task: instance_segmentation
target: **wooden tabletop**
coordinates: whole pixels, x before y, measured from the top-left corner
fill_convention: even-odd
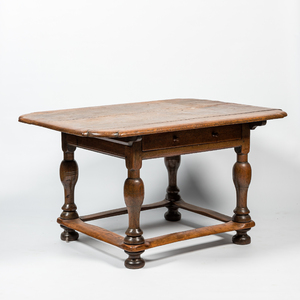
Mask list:
[[[24,115],[19,118],[20,122],[28,123],[67,133],[81,136],[98,137],[127,137],[166,132],[219,126],[263,121],[271,119],[283,118],[288,115],[284,111],[277,109],[206,100],[192,99],[174,99],[168,100],[134,103],[60,110],[33,113]]]

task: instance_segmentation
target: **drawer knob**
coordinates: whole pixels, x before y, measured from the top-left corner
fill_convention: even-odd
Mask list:
[[[173,137],[173,142],[179,142],[179,138],[175,135]]]
[[[219,134],[217,133],[219,132],[213,131],[212,134],[213,137],[217,138]]]

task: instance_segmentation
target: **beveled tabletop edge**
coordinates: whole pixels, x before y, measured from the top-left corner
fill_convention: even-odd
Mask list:
[[[83,132],[74,131],[74,133],[69,133],[75,135],[99,138],[102,137],[106,137],[111,138],[139,136],[154,134],[159,133],[171,132],[196,129],[213,127],[230,125],[239,124],[251,123],[269,120],[283,118],[288,115],[281,110],[273,110],[267,112],[272,112],[272,115],[269,115],[268,118],[262,117],[257,116],[257,115],[250,118],[246,121],[244,117],[239,119],[234,118],[231,120],[229,115],[227,120],[220,121],[218,117],[214,117],[215,120],[211,120],[214,118],[210,118],[210,122],[205,124],[201,122],[197,123],[197,122],[187,125],[177,125],[171,126],[167,128],[157,128],[138,130],[133,130],[129,131],[129,130],[124,131],[120,130],[116,132],[117,131],[102,131],[101,133],[89,131]]]
[[[185,130],[189,130],[212,127],[257,122],[286,117],[288,114],[280,109],[270,109],[262,107],[262,111],[223,115],[222,117],[218,116],[201,117],[201,121],[199,121],[199,117],[191,118],[177,122],[177,124],[171,124],[175,122],[171,122],[166,126],[156,126],[149,128],[144,128],[141,126],[136,126],[136,128],[115,130],[90,130],[86,128],[75,129],[69,128],[65,128],[62,126],[57,126],[53,124],[47,124],[30,119],[30,116],[46,113],[76,110],[77,109],[70,109],[36,112],[19,116],[19,122],[35,125],[58,131],[80,136],[93,137],[97,138],[104,137],[111,138],[126,137],[139,136],[159,133]],[[178,99],[172,99],[168,100],[163,100],[143,102],[127,103],[122,104],[106,105],[111,107],[121,105],[125,105],[157,102],[174,100]],[[213,101],[211,102],[236,105],[243,105],[234,103],[217,101]],[[89,108],[88,106],[81,109]],[[209,102],[210,100],[203,100]]]

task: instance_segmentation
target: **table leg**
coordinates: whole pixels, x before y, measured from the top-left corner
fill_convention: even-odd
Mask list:
[[[250,212],[247,206],[247,197],[248,187],[250,183],[251,179],[251,167],[248,161],[248,154],[249,150],[242,147],[236,147],[235,150],[237,154],[237,161],[233,168],[233,180],[235,185],[237,197],[237,205],[234,211],[234,215],[232,219],[234,222],[243,223],[247,223],[251,221]],[[243,245],[250,244],[251,240],[247,233],[249,229],[245,229],[243,230],[237,230],[237,234],[233,236],[232,242],[236,244]]]
[[[164,216],[166,220],[171,221],[179,221],[181,218],[181,214],[178,210],[178,208],[173,204],[177,201],[181,200],[181,198],[179,194],[179,189],[177,186],[177,172],[180,165],[180,156],[175,156],[171,157],[165,157],[164,161],[168,172],[169,185],[167,189],[167,193],[165,199],[169,201],[169,203],[167,207],[168,209]]]
[[[130,245],[138,245],[144,243],[143,232],[140,227],[140,214],[141,208],[144,198],[144,185],[142,180],[140,177],[140,170],[142,165],[141,152],[141,142],[134,142],[130,152],[126,158],[126,166],[128,170],[128,177],[125,182],[124,187],[124,197],[128,213],[129,222],[129,226],[125,233],[126,233],[126,237],[124,239],[124,243]],[[127,268],[134,269],[142,268],[146,262],[139,256],[145,251],[136,252],[124,251],[130,256],[125,260],[125,265]]]
[[[76,219],[79,217],[76,211],[77,207],[74,201],[74,190],[78,177],[78,167],[76,162],[74,159],[74,152],[76,148],[72,146],[70,146],[66,143],[64,134],[62,134],[62,147],[64,154],[64,159],[61,163],[60,168],[60,178],[62,183],[64,187],[65,201],[64,205],[62,207],[63,212],[61,213],[60,218],[66,220]],[[67,242],[77,240],[79,235],[75,230],[66,227],[62,225],[61,226],[64,230],[61,235],[61,239]]]

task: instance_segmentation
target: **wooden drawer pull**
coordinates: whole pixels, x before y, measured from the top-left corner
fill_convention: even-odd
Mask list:
[[[201,128],[193,130],[184,130],[176,132],[170,132],[155,134],[148,135],[144,136],[142,141],[143,145],[143,151],[148,151],[162,149],[166,149],[174,147],[183,147],[191,145],[196,145],[237,140],[242,138],[242,129],[241,125],[237,124],[238,125],[220,126],[212,128]]]
[[[179,142],[179,138],[175,135],[173,137],[173,142],[176,142],[174,143]]]
[[[217,138],[219,136],[218,132],[214,131],[213,130],[212,135],[213,137]]]

